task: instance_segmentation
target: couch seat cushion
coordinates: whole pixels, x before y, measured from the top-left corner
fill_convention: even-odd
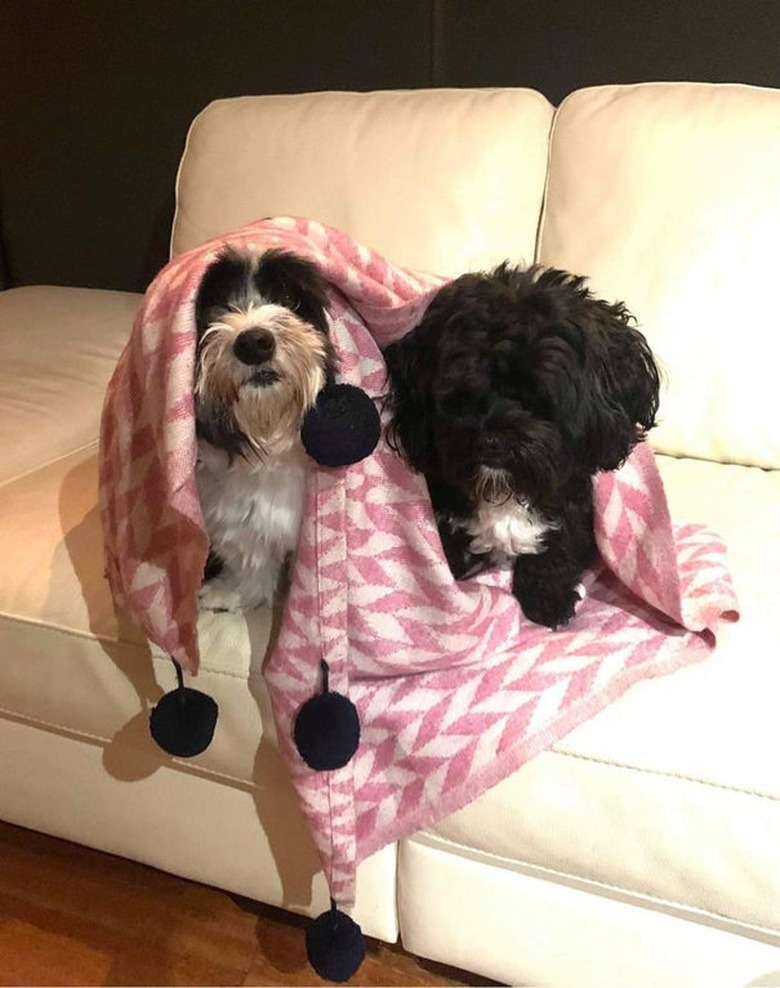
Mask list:
[[[0,693],[7,713],[106,741],[134,722],[133,743],[154,751],[146,723],[149,711],[162,692],[175,686],[173,667],[167,657],[153,653],[138,628],[115,608],[103,571],[102,539],[97,504],[97,447],[94,443],[0,487],[0,535],[5,549],[0,558],[0,637],[4,658],[0,666]],[[253,775],[254,757],[263,732],[258,696],[265,695],[260,672],[271,629],[271,612],[260,608],[246,619],[237,615],[205,615],[202,626],[204,662],[196,686],[213,695],[226,712],[211,748],[198,761],[203,767],[249,783]]]
[[[57,287],[30,287],[0,292],[0,397],[5,411],[0,419],[0,540],[0,641],[4,653],[0,669],[0,694],[6,713],[80,736],[109,740],[134,723],[133,743],[146,749],[151,743],[145,721],[150,705],[176,681],[167,657],[154,658],[138,628],[116,611],[103,572],[103,550],[97,502],[97,435],[105,387],[128,337],[141,296],[135,294]],[[204,760],[212,769],[247,782],[252,778],[254,753],[263,734],[259,706],[248,686],[252,666],[257,679],[271,628],[271,613],[259,610],[249,618],[208,615],[204,622],[205,653],[202,685],[228,710],[234,709]]]
[[[221,711],[213,742],[204,754],[193,760],[171,759],[154,744],[149,733],[149,714],[163,693],[175,687],[174,671],[168,657],[154,653],[136,627],[116,611],[103,572],[103,548],[97,505],[97,447],[95,442],[0,485],[0,733],[5,745],[21,736],[16,764],[5,761],[0,772],[7,787],[0,810],[9,820],[128,856],[259,900],[317,914],[327,907],[327,889],[314,845],[274,739],[262,665],[272,629],[273,615],[262,608],[248,615],[204,614],[200,627],[203,662],[199,676],[190,684],[214,697]],[[395,907],[395,848],[386,848],[361,865],[355,914],[368,934],[392,940],[397,934]]]
[[[780,693],[780,638],[776,602],[776,547],[780,540],[780,472],[659,457],[675,519],[708,522],[725,538],[741,609],[740,621],[722,626],[716,651],[703,661],[666,677],[640,682],[621,699],[461,811],[424,833],[422,840],[466,857],[475,855],[502,868],[545,872],[556,881],[588,883],[603,893],[706,916],[780,940],[780,778],[777,771],[780,730],[776,699]]]

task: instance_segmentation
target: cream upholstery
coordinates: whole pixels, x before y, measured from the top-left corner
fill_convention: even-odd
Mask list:
[[[673,904],[635,895],[627,898],[620,889],[585,881],[557,870],[517,865],[514,861],[476,855],[468,847],[424,837],[401,845],[398,891],[401,910],[403,942],[409,950],[434,958],[448,957],[448,963],[477,969],[488,978],[513,985],[588,985],[611,988],[640,985],[686,988],[693,986],[777,986],[778,978],[776,937],[771,943],[725,930],[717,921],[693,913],[689,918]]]
[[[710,523],[726,539],[742,617],[722,629],[715,655],[674,675],[644,682],[466,808],[361,865],[356,917],[368,934],[404,943],[419,954],[514,984],[667,986],[780,984],[780,776],[777,769],[780,633],[775,616],[775,562],[780,544],[780,432],[772,410],[772,311],[764,299],[774,266],[771,237],[780,220],[780,92],[738,86],[657,84],[573,93],[557,111],[528,89],[254,97],[216,102],[194,120],[180,168],[173,249],[178,252],[259,215],[298,213],[334,223],[407,265],[453,273],[508,258],[544,261],[590,275],[598,292],[627,301],[666,365],[663,422],[654,438],[675,519]],[[130,327],[137,296],[74,289],[28,288],[0,292],[0,536],[0,816],[292,909],[316,914],[326,903],[326,885],[275,745],[261,669],[274,624],[269,613],[204,616],[200,628],[203,669],[198,685],[218,700],[221,716],[213,745],[192,763],[165,758],[147,736],[148,712],[173,679],[170,667],[115,610],[103,579],[96,497],[96,434],[103,389]]]
[[[437,90],[369,94],[333,93],[215,101],[193,121],[180,169],[172,251],[177,254],[225,231],[266,215],[308,215],[339,228],[404,265],[450,275],[511,257],[532,261],[546,173],[547,141],[554,108],[538,93],[528,90]]]
[[[23,287],[2,292],[2,358],[5,369],[2,380],[2,415],[0,419],[0,484],[95,440],[104,391],[140,299],[130,293],[42,287]]]
[[[551,151],[547,199],[540,241],[540,260],[589,274],[599,292],[628,301],[664,366],[669,384],[662,408],[662,422],[651,441],[666,453],[780,468],[780,440],[774,410],[774,361],[763,359],[767,319],[772,320],[768,297],[777,277],[776,246],[780,217],[777,177],[780,172],[780,92],[749,87],[661,84],[582,90],[569,96],[556,115]]]

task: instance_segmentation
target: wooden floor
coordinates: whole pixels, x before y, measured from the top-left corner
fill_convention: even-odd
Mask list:
[[[314,974],[306,962],[303,930],[307,920],[125,860],[0,822],[0,984],[17,986],[68,985],[231,985],[327,985]],[[398,947],[367,940],[367,957],[350,985],[475,985],[487,983],[471,975],[416,960]]]

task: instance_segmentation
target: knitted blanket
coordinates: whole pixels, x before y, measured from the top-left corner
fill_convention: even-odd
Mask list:
[[[621,470],[594,479],[599,566],[585,576],[587,593],[569,627],[554,632],[527,622],[510,591],[510,573],[501,570],[459,583],[453,580],[442,550],[424,481],[382,442],[370,457],[346,469],[311,467],[304,520],[278,641],[265,669],[280,742],[322,859],[332,896],[343,906],[353,903],[356,864],[377,849],[461,807],[646,677],[664,674],[709,654],[718,622],[737,611],[721,541],[699,525],[673,525],[653,454],[646,444],[639,445]],[[117,600],[136,618],[148,637],[192,673],[198,672],[197,593],[208,548],[194,478],[196,451],[193,410],[194,298],[204,268],[225,245],[256,251],[279,245],[317,262],[331,286],[331,332],[340,360],[340,378],[378,397],[386,385],[380,347],[412,327],[442,279],[401,269],[333,228],[303,219],[279,218],[250,225],[174,259],[151,284],[107,392],[101,431],[100,498],[108,578]],[[316,773],[301,760],[291,736],[300,706],[321,688],[322,659],[330,668],[330,689],[348,695],[360,713],[361,739],[357,753],[343,769]]]

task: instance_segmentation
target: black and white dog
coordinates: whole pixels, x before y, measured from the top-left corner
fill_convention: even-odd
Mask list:
[[[269,250],[257,258],[227,250],[204,273],[195,302],[197,340],[194,391],[198,456],[196,480],[211,551],[200,595],[201,607],[217,610],[244,610],[272,601],[288,556],[296,546],[302,517],[307,460],[299,436],[304,415],[314,404],[318,392],[334,372],[335,356],[328,335],[326,286],[316,267],[298,256],[279,250]]]
[[[512,565],[514,593],[529,620],[553,628],[566,625],[574,615],[582,572],[594,558],[592,478],[596,472],[616,469],[655,423],[659,400],[659,373],[649,346],[622,302],[611,304],[594,297],[582,277],[540,266],[524,269],[504,263],[489,273],[464,274],[436,293],[418,326],[385,351],[389,382],[388,404],[391,415],[387,439],[427,481],[446,556],[456,579],[464,578],[498,565]]]

